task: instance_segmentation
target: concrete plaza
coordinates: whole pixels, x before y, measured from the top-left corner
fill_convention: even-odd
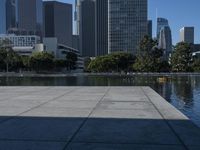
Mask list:
[[[196,126],[185,116],[176,109],[149,87],[0,87],[0,150],[170,150],[200,150],[200,129]]]

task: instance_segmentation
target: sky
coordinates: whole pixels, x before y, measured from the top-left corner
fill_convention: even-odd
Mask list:
[[[153,21],[153,34],[155,37],[156,33],[156,16],[165,18],[169,20],[169,22],[172,32],[172,36],[173,44],[174,44],[180,41],[179,31],[182,27],[187,26],[194,26],[195,28],[195,43],[200,43],[200,0],[148,0],[148,19],[154,20]],[[59,1],[74,4],[74,0],[56,0]]]

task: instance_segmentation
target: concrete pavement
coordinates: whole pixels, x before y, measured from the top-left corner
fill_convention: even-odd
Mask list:
[[[200,129],[196,126],[185,116],[176,109],[149,87],[0,87],[0,150],[134,150],[200,150]]]

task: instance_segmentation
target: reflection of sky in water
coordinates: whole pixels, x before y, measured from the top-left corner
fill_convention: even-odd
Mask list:
[[[23,85],[24,86],[55,86],[53,85],[60,86],[150,86],[168,101],[185,114],[191,119],[200,127],[200,76],[175,76],[169,77],[166,82],[158,82],[158,76],[136,76],[134,77],[118,76],[70,76],[68,77],[17,77],[19,78],[13,77],[4,78],[6,77],[0,77],[0,86],[4,86],[8,85],[13,86]]]

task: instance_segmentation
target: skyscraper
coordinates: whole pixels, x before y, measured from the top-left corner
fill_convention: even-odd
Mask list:
[[[58,43],[61,44],[68,45],[66,46],[72,47],[72,19],[72,5],[55,1],[47,1],[45,2],[44,3],[44,20],[45,24],[44,27],[45,33],[45,37],[55,37],[58,39]]]
[[[6,0],[6,30],[9,31],[10,29],[17,28],[17,12],[16,12],[18,7],[17,6],[17,0]]]
[[[129,53],[136,54],[139,44],[141,40],[147,33],[147,0],[108,0],[108,49],[109,53],[120,51],[131,52]]]
[[[159,48],[163,49],[164,54],[163,55],[164,59],[167,60],[168,60],[169,57],[171,52],[172,52],[172,39],[171,30],[169,26],[164,26],[166,27],[162,27],[160,31],[159,42]]]
[[[6,32],[6,0],[0,0],[0,21],[1,19],[0,24],[0,34],[5,34]]]
[[[183,27],[180,31],[180,38],[181,42],[185,42],[190,44],[194,44],[194,27]]]
[[[148,20],[148,36],[152,38],[152,20]]]
[[[99,56],[108,54],[108,0],[96,0],[95,15],[96,13],[95,19],[96,17],[95,26],[95,34],[96,32],[95,41],[95,52],[96,56]]]
[[[94,57],[95,55],[95,0],[78,0],[80,1],[76,3],[79,4],[79,8],[78,6],[79,11],[77,12],[79,12],[78,16],[79,20],[79,28],[78,26],[80,41],[80,52],[82,56],[87,57]]]
[[[163,56],[165,60],[168,60],[171,52],[172,52],[172,36],[171,31],[168,20],[164,18],[157,18],[157,37],[159,48],[163,49]]]
[[[17,15],[18,29],[20,32],[20,34],[37,35],[42,36],[43,20],[43,15],[42,0],[17,0]]]
[[[16,28],[17,26],[17,16],[16,9],[17,7],[16,0],[1,0],[0,3],[0,21],[1,19],[0,26],[0,34],[5,34],[12,28]]]
[[[157,18],[157,40],[159,40],[160,32],[163,27],[169,26],[168,20],[164,18]]]

